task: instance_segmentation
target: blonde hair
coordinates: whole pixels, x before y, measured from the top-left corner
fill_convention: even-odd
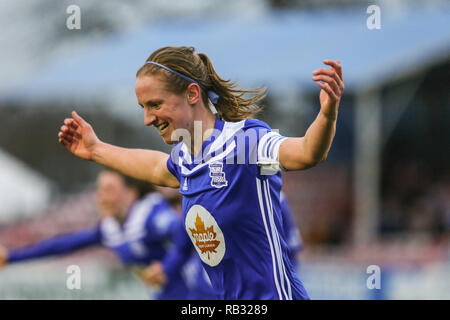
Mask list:
[[[183,46],[179,47],[168,46],[156,50],[149,56],[146,62],[152,61],[158,63],[178,72],[194,80],[208,90],[211,90],[218,94],[219,98],[215,107],[221,118],[226,121],[239,121],[252,117],[263,109],[257,105],[266,97],[266,88],[256,89],[239,89],[235,82],[223,79],[216,73],[211,61],[207,55],[203,53],[194,54],[196,48]],[[190,82],[158,66],[146,63],[137,72],[136,77],[147,75],[156,75],[161,76],[166,85],[166,90],[178,94],[182,94],[186,89]],[[205,105],[208,106],[208,98],[207,93],[202,90],[202,99]],[[245,97],[248,93],[252,96]]]

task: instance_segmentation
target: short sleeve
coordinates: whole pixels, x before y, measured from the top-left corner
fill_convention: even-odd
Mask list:
[[[169,171],[170,172],[176,177],[178,181],[180,181],[180,177],[179,168],[177,164],[177,160],[180,156],[182,151],[181,150],[181,144],[177,144],[172,150],[168,159],[166,165]]]
[[[257,132],[257,136],[256,145],[254,145],[256,153],[256,164],[258,165],[261,175],[272,175],[276,174],[280,171],[285,171],[283,167],[279,164],[278,157],[279,148],[282,142],[287,138],[282,136],[276,131],[272,130],[266,123],[260,120],[252,119],[246,120],[245,128],[247,135],[249,135],[247,131],[254,130]],[[253,154],[251,158],[253,159]]]
[[[261,175],[272,175],[285,170],[280,164],[278,159],[279,149],[282,142],[288,138],[281,136],[278,132],[272,131],[265,133],[259,140],[258,145],[257,157],[258,157],[257,163],[261,170]]]

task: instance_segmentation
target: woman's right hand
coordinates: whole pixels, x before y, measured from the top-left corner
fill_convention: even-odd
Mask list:
[[[72,118],[65,118],[63,127],[62,125],[58,136],[59,142],[75,155],[83,159],[92,160],[93,152],[95,146],[99,145],[101,141],[97,137],[91,125],[82,118],[74,111],[72,113]]]
[[[155,184],[175,188],[179,188],[179,180],[167,169],[167,162],[169,158],[169,154],[155,150],[133,149],[120,147],[105,143],[99,140],[90,124],[83,119],[73,110],[72,117],[65,119],[58,135],[59,142],[71,152],[75,155],[83,159],[94,161],[103,166],[119,171],[128,176]]]
[[[167,282],[167,278],[164,272],[163,266],[162,266],[161,262],[157,261],[155,261],[148,267],[141,272],[141,278],[144,283],[151,286],[158,287],[164,286]]]

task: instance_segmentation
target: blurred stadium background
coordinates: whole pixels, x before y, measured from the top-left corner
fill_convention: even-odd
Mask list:
[[[0,71],[0,244],[12,249],[53,235],[95,225],[97,218],[93,195],[95,177],[101,168],[95,164],[76,159],[57,143],[57,133],[63,120],[74,108],[93,124],[101,140],[124,146],[169,150],[153,130],[145,127],[134,93],[135,72],[153,50],[165,45],[191,45],[210,56],[219,74],[246,87],[269,87],[261,118],[285,135],[302,135],[319,110],[318,91],[311,80],[311,73],[325,58],[340,59],[343,66],[346,89],[341,105],[336,137],[327,161],[312,169],[284,175],[284,187],[302,235],[305,249],[300,257],[300,276],[312,299],[450,299],[450,267],[449,252],[450,230],[450,1],[272,0],[188,0],[180,2],[152,1],[64,1],[31,1],[1,1],[0,6]],[[64,257],[20,264],[0,270],[0,299],[147,299],[147,290],[104,249],[94,248]],[[82,268],[82,290],[68,290],[66,268],[74,263]],[[81,8],[81,30],[68,30],[66,7],[74,4]],[[381,30],[369,30],[366,25],[370,3],[381,8]],[[370,264],[381,267],[381,290],[369,290],[366,285]]]

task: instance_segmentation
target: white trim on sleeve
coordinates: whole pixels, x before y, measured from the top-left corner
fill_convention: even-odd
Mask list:
[[[275,174],[280,171],[285,171],[283,167],[280,164],[278,159],[279,149],[282,142],[287,138],[282,136],[278,133],[273,131],[264,135],[260,140],[258,146],[258,156],[257,163],[261,171],[261,175],[271,175]]]

